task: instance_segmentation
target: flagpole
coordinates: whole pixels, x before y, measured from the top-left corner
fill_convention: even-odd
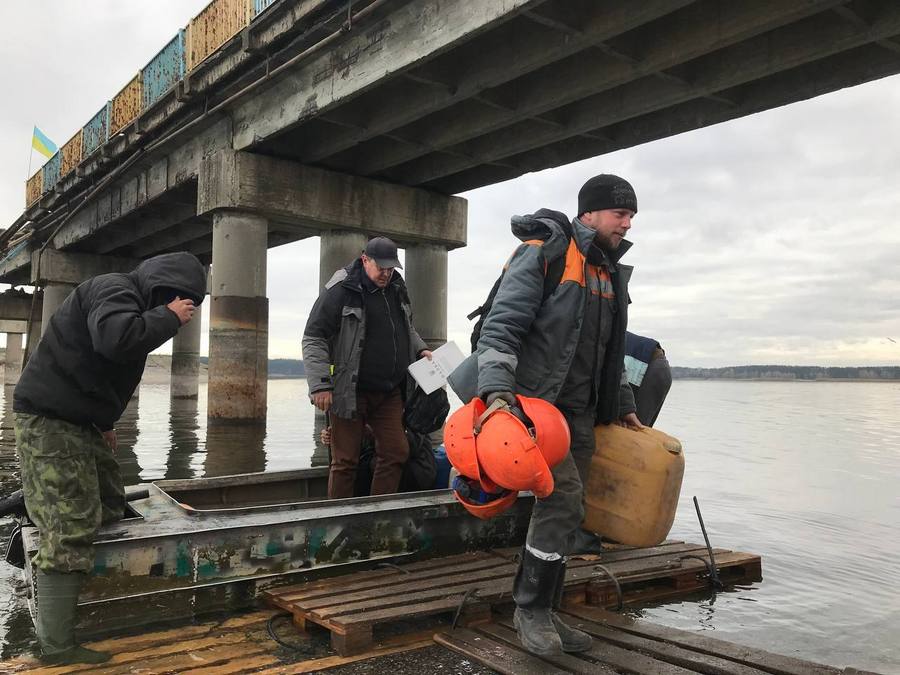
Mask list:
[[[34,148],[33,147],[33,137],[29,142],[29,148],[28,161],[26,175],[25,180],[27,181],[31,176],[30,170],[31,168],[31,164],[33,157]]]

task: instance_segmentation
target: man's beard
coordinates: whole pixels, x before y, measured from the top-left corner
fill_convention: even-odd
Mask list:
[[[595,233],[594,242],[593,242],[597,247],[609,252],[615,251],[621,243],[622,239],[620,238],[615,239],[611,236]]]

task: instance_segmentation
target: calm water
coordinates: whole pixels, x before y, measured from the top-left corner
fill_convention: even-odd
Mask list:
[[[682,602],[640,608],[637,613],[664,624],[690,630],[714,631],[717,637],[839,666],[854,666],[886,673],[900,673],[900,508],[900,434],[897,429],[900,383],[781,383],[676,381],[656,426],[682,439],[687,465],[681,502],[671,538],[703,541],[690,498],[697,495],[713,545],[762,554],[764,582],[709,597],[701,595]],[[308,467],[326,461],[322,449],[315,446],[315,417],[307,401],[305,380],[270,381],[267,429],[206,428],[204,387],[198,402],[170,408],[167,385],[145,385],[119,426],[121,462],[128,482]],[[0,655],[5,656],[32,648],[33,636],[16,571],[0,562]],[[5,402],[0,442],[0,496],[17,486],[10,414]],[[0,520],[0,534],[4,539],[10,522]]]

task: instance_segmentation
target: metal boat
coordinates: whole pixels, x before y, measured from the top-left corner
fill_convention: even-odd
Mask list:
[[[124,625],[132,626],[251,605],[259,591],[276,584],[290,583],[403,560],[517,545],[523,543],[534,498],[523,492],[514,508],[490,520],[476,520],[457,503],[449,489],[332,500],[326,499],[328,468],[322,468],[185,480],[164,480],[127,488],[129,493],[146,490],[149,496],[129,502],[126,518],[102,528],[95,543],[95,570],[79,597],[80,632],[87,635],[101,634]],[[25,560],[30,560],[40,541],[36,528],[26,525],[21,529]],[[34,595],[34,578],[29,562],[24,568],[31,599]]]

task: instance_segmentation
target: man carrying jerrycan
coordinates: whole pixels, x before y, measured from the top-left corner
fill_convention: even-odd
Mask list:
[[[643,427],[635,414],[634,399],[623,371],[630,268],[618,262],[632,244],[624,240],[638,207],[635,192],[627,180],[603,173],[588,180],[579,191],[577,217],[570,221],[563,213],[542,209],[532,215],[512,217],[512,232],[523,242],[511,256],[493,297],[486,304],[476,350],[449,378],[460,399],[471,402],[448,422],[446,436],[448,456],[460,447],[460,427],[473,439],[473,423],[477,434],[477,458],[470,467],[455,466],[462,475],[478,479],[488,493],[492,485],[489,476],[512,475],[523,466],[544,466],[530,476],[545,474],[528,487],[537,497],[513,589],[514,621],[522,646],[539,655],[587,651],[591,646],[591,636],[565,624],[556,612],[561,602],[567,554],[580,550],[581,524],[584,516],[583,491],[595,447],[594,426],[617,421],[635,429]],[[515,490],[502,499],[507,505],[515,501]],[[534,428],[534,442],[529,442],[526,426]],[[536,446],[544,458],[534,459]]]

